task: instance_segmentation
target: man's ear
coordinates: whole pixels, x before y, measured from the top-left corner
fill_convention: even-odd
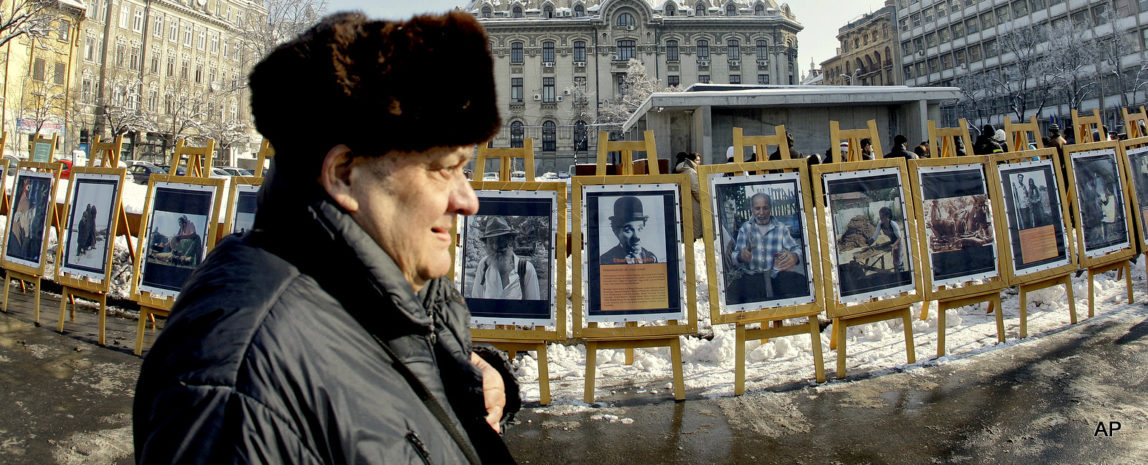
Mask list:
[[[319,177],[319,182],[334,201],[348,212],[357,212],[359,207],[357,199],[352,195],[351,182],[351,177],[353,157],[350,148],[342,144],[330,148],[323,161]]]

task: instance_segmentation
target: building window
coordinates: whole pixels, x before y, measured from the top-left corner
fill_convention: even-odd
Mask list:
[[[625,73],[619,73],[615,75],[615,93],[620,96],[625,94]]]
[[[179,28],[177,19],[172,18],[169,23],[169,40],[173,42],[178,42],[178,34]]]
[[[668,86],[671,87],[680,87],[680,76],[674,75],[669,75],[668,78]]]
[[[553,7],[550,5],[546,5],[543,9],[543,16],[548,19],[553,18]]]
[[[729,83],[732,84],[741,84],[741,79],[740,75],[735,74],[731,74],[729,77]]]
[[[543,77],[543,103],[555,103],[555,78],[551,77]]]
[[[586,62],[586,43],[583,41],[575,41],[573,49],[573,60],[576,62]]]
[[[522,18],[523,16],[523,11],[521,7],[517,5],[513,7],[512,12],[512,17],[515,18]]]
[[[491,18],[492,16],[492,10],[490,6],[484,6],[482,9],[482,17],[485,18]]]
[[[53,82],[57,85],[63,85],[64,83],[66,71],[66,64],[57,62],[54,66]]]
[[[194,81],[197,83],[202,83],[203,75],[203,65],[201,64],[197,64],[195,72],[195,77]]]
[[[582,4],[578,4],[574,6],[574,16],[577,17],[584,17],[585,15],[585,9],[583,5]]]
[[[588,136],[587,125],[584,121],[578,120],[574,126],[574,151],[584,151],[588,150]]]
[[[554,63],[555,61],[555,43],[551,41],[543,42],[543,62]]]
[[[184,25],[184,46],[188,47],[192,46],[193,30],[191,25]]]
[[[511,123],[510,138],[510,148],[523,148],[524,131],[523,124],[519,121],[515,121]]]
[[[153,113],[156,112],[158,104],[158,90],[154,88],[149,90],[148,101],[148,111]]]
[[[758,74],[757,76],[757,80],[758,84],[763,85],[768,85],[769,83],[769,75],[767,74]]]
[[[185,80],[188,79],[189,75],[190,65],[189,61],[185,59],[182,63],[180,74],[180,77]]]
[[[140,63],[140,47],[132,47],[130,51],[129,64],[129,69],[138,70]]]
[[[82,79],[81,94],[81,101],[85,103],[91,103],[93,91],[92,90],[92,81],[90,77],[86,76]]]
[[[556,124],[552,121],[544,121],[542,127],[542,151],[547,152],[554,152],[556,149]]]
[[[201,51],[205,49],[206,45],[206,30],[199,28],[197,36],[197,49]]]
[[[1024,16],[1028,14],[1028,6],[1026,0],[1018,0],[1020,1],[1013,2],[1012,5],[1014,15],[1012,16],[1015,18],[1019,18]]]
[[[706,8],[704,3],[699,2],[695,6],[695,16],[699,16],[699,17],[707,15],[706,14]]]
[[[763,60],[767,59],[768,53],[768,45],[767,41],[763,40],[756,40],[756,52],[758,60]]]
[[[59,40],[64,41],[68,41],[70,36],[71,22],[67,20],[63,20],[61,19],[58,24],[58,36]]]
[[[119,44],[116,46],[115,61],[115,66],[123,66],[125,61],[126,55],[126,48],[123,44]]]
[[[150,73],[157,74],[159,69],[160,63],[160,59],[157,53],[153,51],[152,57],[151,58]]]
[[[143,23],[143,10],[136,8],[133,13],[132,26],[132,31],[138,33],[142,31]]]
[[[153,23],[153,33],[154,37],[162,39],[164,29],[163,25],[164,19],[162,15],[155,15]]]
[[[175,60],[174,56],[170,56],[168,60],[167,69],[167,76],[170,77],[174,76],[175,72]]]
[[[730,60],[736,60],[740,59],[740,46],[739,41],[735,39],[727,40],[727,58]]]
[[[618,54],[616,59],[619,61],[627,61],[635,57],[635,50],[636,42],[633,40],[621,40],[617,42]]]
[[[732,2],[727,4],[725,8],[725,15],[728,16],[736,16],[737,14],[737,8]]]
[[[91,37],[86,37],[85,42],[83,54],[85,61],[93,61],[95,45],[95,40]]]
[[[677,12],[677,6],[672,2],[667,2],[664,6],[664,10],[663,14],[666,16],[676,16]]]
[[[1004,24],[1008,22],[1009,18],[1009,9],[1007,6],[1003,6],[996,9],[997,20],[997,24]]]
[[[698,78],[698,82],[700,83],[707,84],[711,81],[709,75],[699,75]]]
[[[632,27],[636,25],[635,19],[633,15],[626,12],[622,12],[616,17],[615,26],[624,27]]]
[[[523,103],[523,78],[511,78],[511,103]]]
[[[121,5],[119,21],[118,26],[123,29],[127,29],[128,27],[131,13],[129,4],[125,3]]]
[[[708,60],[709,58],[708,40],[698,40],[697,43],[697,60]]]
[[[523,64],[523,42],[512,42],[511,45],[511,63],[516,64]]]
[[[219,34],[212,33],[210,40],[210,52],[213,54],[217,54],[219,50]]]
[[[668,62],[679,62],[678,40],[668,40],[666,43],[666,54]]]
[[[757,16],[764,16],[765,12],[764,6],[760,3],[759,3],[755,5],[754,10],[754,14]]]

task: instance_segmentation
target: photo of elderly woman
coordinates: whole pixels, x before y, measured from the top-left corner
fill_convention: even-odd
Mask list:
[[[1071,153],[1072,166],[1075,182],[1076,195],[1079,202],[1080,218],[1083,229],[1085,253],[1089,256],[1100,256],[1112,251],[1128,247],[1130,242],[1125,219],[1124,190],[1117,166],[1116,153],[1113,148],[1097,151]]]
[[[170,183],[161,183],[166,185],[157,184],[152,201],[152,210],[148,216],[148,227],[142,252],[145,256],[141,272],[140,289],[151,292],[164,293],[178,292],[186,280],[206,255],[209,230],[209,221],[214,203],[214,190],[202,190],[197,186],[180,186]]]

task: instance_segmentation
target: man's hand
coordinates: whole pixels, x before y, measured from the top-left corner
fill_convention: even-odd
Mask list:
[[[745,247],[739,252],[738,259],[743,263],[747,263],[751,262],[752,258],[752,252],[750,247]]]
[[[773,268],[778,271],[788,271],[794,267],[798,263],[798,258],[796,254],[786,251],[778,252],[774,257],[774,264]]]
[[[471,356],[471,363],[482,372],[483,378],[483,389],[486,412],[486,421],[495,431],[501,434],[500,423],[504,408],[506,404],[505,386],[501,375],[496,369],[472,351]]]

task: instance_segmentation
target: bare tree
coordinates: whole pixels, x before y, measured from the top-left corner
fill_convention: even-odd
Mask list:
[[[1042,69],[1050,78],[1054,87],[1053,91],[1061,94],[1069,109],[1080,110],[1082,102],[1096,91],[1097,85],[1095,80],[1084,75],[1082,70],[1091,64],[1098,51],[1095,41],[1081,39],[1088,33],[1086,29],[1068,19],[1065,23],[1051,29],[1048,39],[1050,52]]]
[[[30,133],[41,133],[45,123],[54,115],[59,116],[63,121],[65,93],[62,88],[57,88],[42,81],[31,80],[26,83],[26,95],[23,100],[18,116],[21,119],[32,122],[33,129]]]
[[[1009,108],[1017,120],[1023,120],[1029,111],[1030,100],[1035,108],[1035,114],[1039,115],[1048,99],[1048,90],[1051,86],[1051,78],[1044,71],[1046,61],[1038,46],[1044,39],[1044,35],[1038,27],[1031,25],[1015,27],[1009,31],[998,36],[998,44],[1002,55],[1011,53],[1014,57],[1011,63],[997,71],[989,74],[990,78],[1007,99]]]
[[[138,78],[122,78],[110,81],[111,97],[102,107],[102,114],[113,139],[117,136],[135,132],[153,131],[157,124],[148,113],[141,110],[140,105],[142,98],[140,92],[142,87]]]
[[[261,0],[267,11],[266,17],[256,14],[248,14],[242,17],[238,25],[242,60],[246,66],[261,59],[270,53],[277,45],[298,35],[315,23],[326,13],[327,0]]]
[[[961,98],[959,104],[966,119],[979,127],[990,122],[993,114],[992,101],[996,98],[995,90],[986,74],[982,73],[969,73],[958,77],[955,81],[955,85],[961,89]]]
[[[611,126],[620,127],[641,105],[652,94],[656,92],[678,91],[682,89],[675,87],[671,88],[662,85],[656,80],[648,75],[645,65],[639,60],[635,58],[631,58],[628,63],[627,73],[624,78],[620,94],[600,108],[600,122]]]
[[[14,0],[11,5],[11,9],[5,8],[0,9],[0,47],[13,40],[24,35],[34,38],[44,37],[57,30],[50,25],[53,17],[47,10],[55,8],[57,0]]]
[[[165,134],[163,152],[168,153],[175,145],[178,140],[187,138],[190,134],[186,134],[193,129],[198,135],[207,131],[206,120],[208,113],[208,103],[201,90],[197,87],[186,85],[186,81],[176,81],[174,85],[168,87],[165,93],[164,104],[167,115],[165,119],[161,124],[161,129]]]

